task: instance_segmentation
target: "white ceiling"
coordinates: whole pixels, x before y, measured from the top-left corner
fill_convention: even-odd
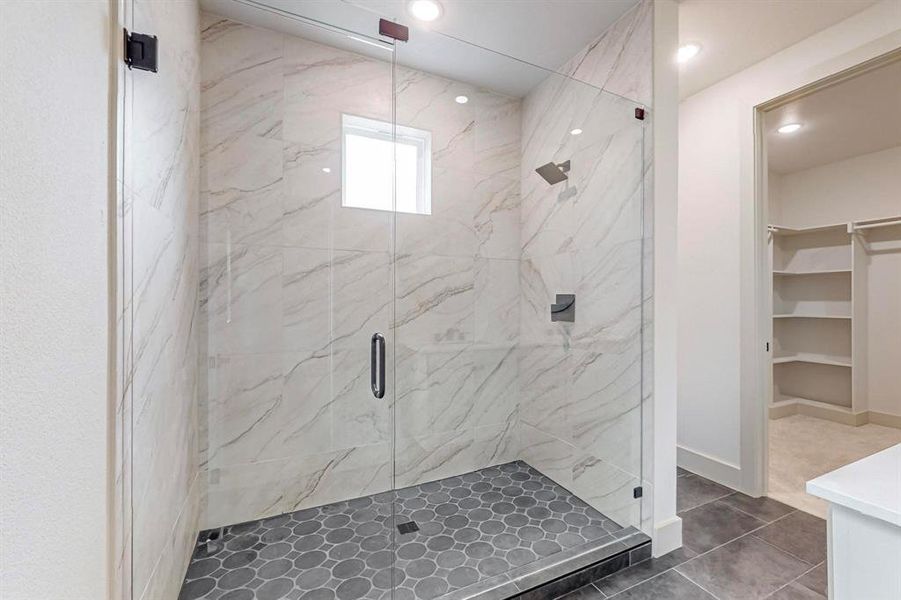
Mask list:
[[[547,76],[547,72],[534,66],[556,69],[599,35],[635,4],[638,0],[440,0],[444,10],[443,16],[428,27],[412,19],[406,12],[407,0],[255,0],[260,4],[378,38],[378,18],[383,17],[408,25],[411,29],[409,42],[397,46],[397,60],[400,64],[519,97],[524,95]],[[384,51],[341,36],[321,31],[266,12],[235,0],[201,0],[202,8],[248,23],[284,31],[365,54],[384,57]],[[477,47],[490,48],[493,53]]]
[[[769,169],[778,173],[789,173],[901,145],[901,59],[892,63],[799,99],[767,113],[765,123],[767,138],[767,152]],[[780,134],[775,130],[781,125],[796,122],[804,126],[794,134]]]
[[[680,67],[680,97],[685,98],[867,8],[877,0],[681,0],[679,8],[679,32],[680,44],[695,42],[702,45],[701,53]]]

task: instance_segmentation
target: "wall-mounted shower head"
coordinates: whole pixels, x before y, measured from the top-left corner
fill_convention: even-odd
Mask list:
[[[535,169],[536,172],[546,181],[551,185],[553,185],[568,179],[568,175],[566,174],[570,169],[570,161],[568,160],[564,162],[558,163],[550,162]]]

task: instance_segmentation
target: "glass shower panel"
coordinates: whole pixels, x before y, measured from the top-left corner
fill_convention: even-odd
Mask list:
[[[201,280],[204,388],[201,397],[201,420],[206,432],[201,464],[208,481],[202,531],[225,528],[272,543],[284,527],[291,536],[280,543],[321,544],[309,551],[327,553],[354,536],[356,506],[346,501],[392,490],[392,388],[376,381],[384,396],[376,397],[370,383],[371,350],[393,376],[377,333],[391,345],[394,150],[392,45],[360,35],[320,26],[291,14],[265,12],[270,28],[247,25],[219,14],[201,14],[201,228],[204,259]],[[373,509],[366,531],[371,546],[389,547],[389,502]],[[314,584],[317,553],[309,556],[311,573],[301,586]],[[229,526],[250,521],[247,531]]]
[[[641,441],[643,122],[635,117],[638,104],[587,84],[430,31],[414,29],[409,44],[396,45],[396,116],[398,125],[431,132],[431,213],[396,215],[395,316],[397,521],[415,523],[423,533],[397,536],[397,567],[402,573],[417,569],[417,543],[435,544],[439,568],[427,587],[445,592],[468,586],[493,586],[505,578],[541,570],[635,534],[641,522]],[[458,57],[457,68],[438,73],[418,68],[421,55]],[[453,565],[462,557],[460,543],[468,561],[455,576],[441,576],[441,560]],[[408,577],[398,585],[416,595],[418,582]]]

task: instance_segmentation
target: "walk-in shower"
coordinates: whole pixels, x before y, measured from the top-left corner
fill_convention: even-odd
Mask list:
[[[326,23],[320,14],[295,14],[249,2],[225,2],[199,15],[199,46],[174,44],[190,30],[174,4],[133,0],[133,30],[159,35],[160,72],[135,74],[126,116],[124,184],[135,191],[135,215],[123,247],[135,257],[134,285],[146,298],[135,306],[135,359],[195,400],[183,407],[136,375],[133,410],[122,410],[133,431],[127,468],[133,599],[145,598],[162,569],[180,570],[180,599],[510,598],[552,584],[563,590],[567,573],[608,573],[646,555],[648,538],[642,534],[642,222],[644,121],[634,118],[637,103],[574,78],[564,65],[557,73],[427,30],[410,27],[408,43],[378,35],[379,17],[348,3],[335,3],[354,20]],[[143,190],[151,180],[187,191],[199,176],[197,203],[170,204]],[[162,148],[184,169],[149,171],[141,153]],[[147,305],[165,307],[175,297],[183,308],[144,315]],[[154,283],[161,262],[181,279]],[[456,58],[454,65],[425,64],[431,55]],[[176,220],[170,206],[192,207]]]

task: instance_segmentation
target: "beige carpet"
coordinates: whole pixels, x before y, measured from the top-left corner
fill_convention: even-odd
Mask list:
[[[802,415],[795,415],[769,421],[769,496],[788,505],[823,518],[826,518],[826,502],[820,499],[809,495],[804,491],[806,481],[901,442],[901,430],[872,424],[855,427]]]

